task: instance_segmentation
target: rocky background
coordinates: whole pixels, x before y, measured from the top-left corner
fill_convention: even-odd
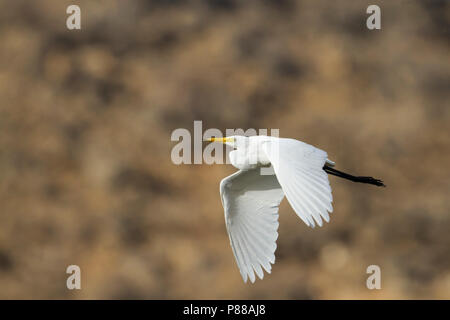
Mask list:
[[[66,8],[74,1],[38,0],[1,0],[0,13],[0,298],[85,299],[89,298],[160,299],[186,298],[205,299],[341,299],[450,298],[450,183],[449,86],[450,82],[449,37],[450,6],[448,1],[376,1],[382,11],[382,30],[370,32],[366,27],[366,7],[375,1],[211,0],[105,1],[76,1],[81,8],[82,30],[69,32],[66,27]],[[305,226],[285,201],[281,205],[277,260],[270,275],[252,285],[242,281],[229,244],[219,194],[219,181],[236,170],[228,165],[174,165],[171,161],[171,133],[178,128],[193,130],[193,120],[203,120],[203,128],[279,128],[281,136],[299,139],[324,149],[343,171],[382,178],[388,188],[357,184],[331,177],[335,207],[329,224],[313,230]],[[66,289],[66,268],[73,263],[82,267],[82,290]],[[381,266],[382,290],[366,289],[366,267],[373,264]]]

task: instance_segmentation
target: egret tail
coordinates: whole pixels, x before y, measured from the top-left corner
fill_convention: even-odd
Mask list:
[[[372,177],[362,176],[354,176],[337,170],[327,165],[323,166],[323,170],[329,174],[334,175],[338,177],[353,181],[354,182],[365,183],[383,187],[385,187],[385,185],[382,180],[376,179]]]

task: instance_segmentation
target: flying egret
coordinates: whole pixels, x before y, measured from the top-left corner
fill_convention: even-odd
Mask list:
[[[285,195],[295,212],[307,226],[314,228],[315,224],[322,226],[324,220],[329,223],[329,213],[333,212],[332,203],[332,195],[327,173],[356,182],[367,183],[379,186],[384,186],[383,181],[369,177],[362,177],[350,175],[332,168],[335,163],[327,158],[326,152],[306,143],[293,139],[264,136],[232,136],[223,138],[211,138],[206,141],[221,142],[235,149],[229,153],[231,164],[240,170],[223,179],[220,184],[220,193],[225,215],[226,226],[235,258],[244,282],[249,278],[252,283],[256,280],[255,273],[261,280],[264,276],[262,268],[269,274],[275,261],[276,242],[278,235],[278,208]],[[273,165],[275,174],[268,175],[262,174],[260,168]]]

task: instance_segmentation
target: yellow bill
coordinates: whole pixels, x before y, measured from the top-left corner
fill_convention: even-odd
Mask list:
[[[234,140],[234,138],[228,137],[220,138],[212,137],[210,138],[205,140],[205,141],[212,142],[220,142],[224,143],[229,142],[233,142]]]

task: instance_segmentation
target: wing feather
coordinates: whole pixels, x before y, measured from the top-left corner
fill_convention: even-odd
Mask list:
[[[261,175],[258,169],[244,171],[239,171],[221,181],[220,187],[222,202],[224,207],[226,224],[234,256],[244,282],[248,279],[252,282],[256,281],[256,276],[262,279],[264,275],[263,268],[266,272],[271,273],[271,266],[275,261],[276,241],[278,237],[278,207],[284,196],[283,191],[275,175]]]
[[[327,173],[322,169],[327,160],[327,153],[324,151],[297,140],[278,138],[280,139],[264,141],[262,145],[263,150],[273,166],[275,172],[278,180],[290,204],[298,216],[309,226],[313,227],[317,224],[322,227],[324,220],[329,223],[329,212],[333,212],[332,203],[332,195]]]

